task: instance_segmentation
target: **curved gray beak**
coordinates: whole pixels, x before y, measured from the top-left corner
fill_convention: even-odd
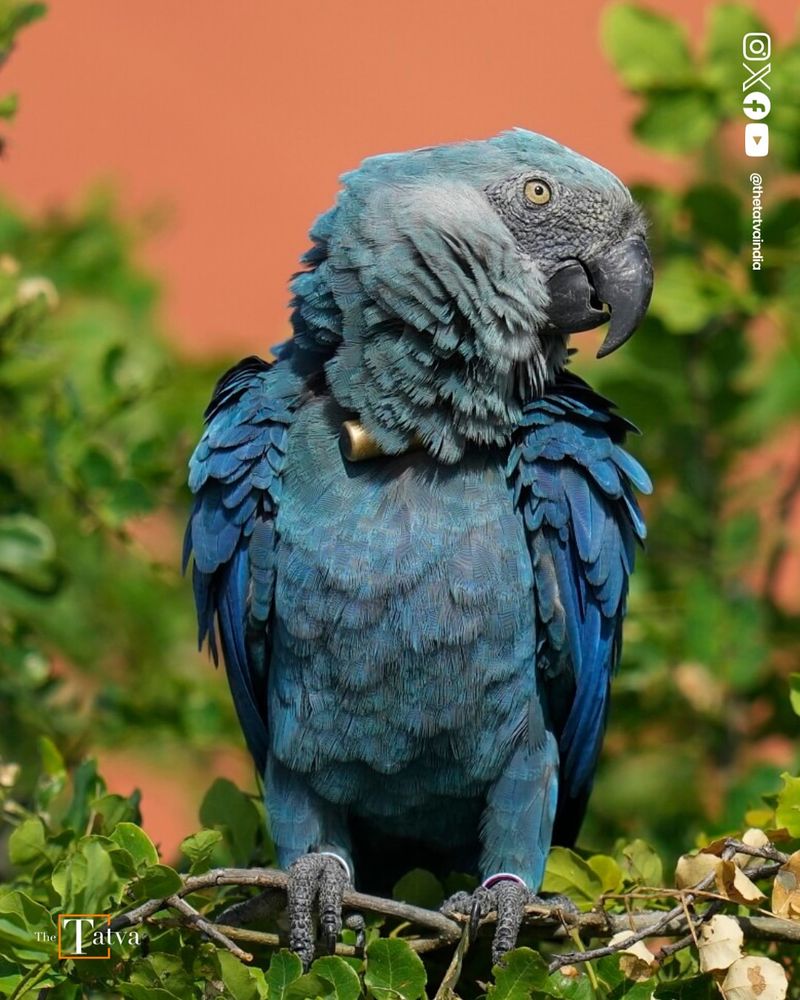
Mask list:
[[[653,286],[653,271],[651,258],[644,239],[639,235],[621,241],[601,256],[584,262],[576,260],[565,261],[549,280],[548,287],[551,297],[548,329],[559,333],[575,333],[594,328],[610,320],[609,329],[597,354],[598,359],[606,356],[624,344],[633,334],[641,322],[649,305]]]

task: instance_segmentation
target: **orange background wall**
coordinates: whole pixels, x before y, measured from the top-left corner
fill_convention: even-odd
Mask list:
[[[3,189],[28,206],[40,207],[77,197],[99,178],[116,181],[126,208],[138,211],[162,203],[172,208],[169,226],[146,247],[146,260],[165,278],[167,325],[189,350],[263,351],[287,332],[287,282],[305,245],[309,222],[334,199],[338,175],[372,153],[492,134],[516,124],[544,132],[598,160],[626,178],[646,176],[669,182],[677,167],[634,146],[627,132],[636,102],[624,95],[599,46],[600,0],[335,0],[278,3],[267,0],[170,0],[53,0],[48,17],[25,33],[3,76],[22,95],[22,110],[9,135],[9,147],[0,174]],[[694,0],[647,0],[652,8],[679,15],[698,44],[708,6]],[[754,5],[778,34],[788,33],[796,17],[792,0],[760,0]]]
[[[676,164],[635,147],[628,134],[636,102],[623,93],[599,46],[599,22],[605,3],[591,0],[417,0],[306,0],[298,4],[251,0],[52,0],[49,17],[26,32],[4,71],[2,91],[18,89],[23,103],[0,167],[2,190],[32,210],[78,199],[97,180],[113,181],[129,213],[167,205],[170,223],[144,247],[145,262],[164,279],[166,325],[188,351],[263,352],[287,333],[287,282],[305,245],[309,222],[334,200],[338,175],[372,153],[493,134],[516,124],[544,132],[596,159],[626,178],[677,179]],[[102,768],[113,790],[144,789],[145,826],[171,858],[181,838],[196,828],[196,805],[212,773],[248,781],[252,770],[243,750],[222,749],[195,760],[176,754],[167,772],[161,760],[104,751]],[[680,16],[698,44],[707,7],[695,0],[649,0],[652,8]],[[755,5],[777,34],[789,34],[796,15],[790,0],[759,0]]]

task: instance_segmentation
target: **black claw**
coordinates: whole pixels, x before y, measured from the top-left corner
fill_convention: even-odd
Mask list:
[[[356,935],[355,948],[358,953],[363,953],[366,943],[366,923],[362,914],[358,913],[350,913],[344,920],[344,925],[350,930],[354,931]]]
[[[469,920],[469,940],[470,944],[474,943],[478,932],[480,921],[482,917],[482,908],[480,896],[476,895],[472,901]]]
[[[320,912],[321,938],[325,949],[328,954],[333,954],[335,949],[342,925],[340,916],[340,912],[328,907],[324,907]]]

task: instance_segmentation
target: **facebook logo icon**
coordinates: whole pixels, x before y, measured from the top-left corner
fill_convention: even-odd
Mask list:
[[[767,116],[770,110],[771,104],[770,98],[764,93],[757,91],[752,91],[743,98],[743,110],[746,116],[752,120],[759,121]]]

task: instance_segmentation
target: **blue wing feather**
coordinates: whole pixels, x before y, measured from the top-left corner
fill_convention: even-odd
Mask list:
[[[526,405],[517,442],[510,452],[509,471],[514,480],[514,496],[523,513],[534,571],[534,591],[540,636],[537,665],[547,676],[548,709],[560,750],[559,799],[555,836],[557,842],[572,843],[577,835],[588,798],[604,732],[611,679],[618,662],[629,575],[633,567],[635,544],[645,538],[645,525],[633,491],[650,492],[651,483],[642,466],[620,446],[627,432],[636,428],[614,412],[612,404],[571,373],[563,373],[547,397]]]
[[[198,619],[200,646],[206,641],[216,663],[221,649],[236,710],[259,773],[263,774],[267,753],[266,659],[269,643],[269,623],[274,585],[275,517],[280,497],[280,479],[290,425],[302,391],[303,378],[293,369],[291,351],[273,366],[254,356],[242,361],[219,380],[206,413],[206,429],[189,463],[189,485],[196,498],[187,527],[184,545],[184,570],[193,556],[193,586]]]

